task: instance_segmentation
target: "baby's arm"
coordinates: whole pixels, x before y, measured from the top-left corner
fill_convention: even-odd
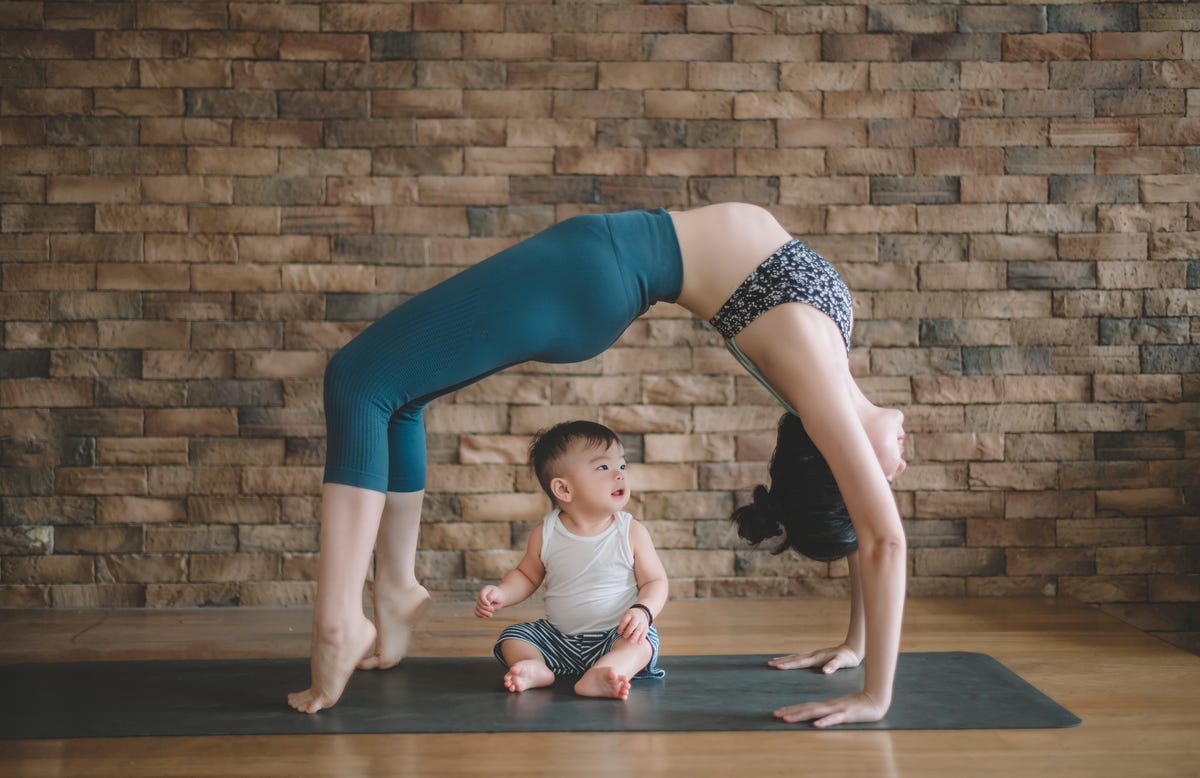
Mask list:
[[[648,609],[655,619],[666,604],[669,591],[668,577],[648,531],[643,524],[635,520],[630,523],[630,543],[634,558],[634,570],[638,584],[637,604]],[[618,626],[618,631],[624,638],[634,642],[645,640],[652,620],[640,607],[632,607],[624,613]]]
[[[542,526],[538,525],[530,534],[525,555],[515,569],[506,574],[499,584],[484,586],[479,592],[475,609],[475,616],[482,618],[491,618],[495,611],[503,607],[515,605],[526,599],[540,586],[546,572],[540,558],[542,543]]]

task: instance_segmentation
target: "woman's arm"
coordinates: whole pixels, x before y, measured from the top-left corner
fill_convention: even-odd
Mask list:
[[[851,608],[849,624],[846,637],[842,644],[814,650],[806,653],[775,657],[768,661],[769,666],[782,670],[800,669],[820,666],[823,673],[830,674],[840,669],[858,667],[865,655],[866,645],[865,620],[862,593],[861,574],[857,552],[848,555]]]
[[[847,557],[851,597],[851,606],[850,621],[845,642],[859,657],[863,657],[866,649],[866,633],[861,574],[857,550]]]
[[[861,623],[865,631],[865,679],[863,691],[857,695],[779,709],[775,714],[787,721],[813,720],[817,726],[881,719],[889,707],[899,647],[906,581],[907,551],[903,529],[891,490],[856,407],[856,394],[836,325],[827,316],[806,305],[783,305],[767,311],[739,334],[739,344],[770,382],[798,412],[811,438],[828,462],[844,498],[858,538],[857,562],[861,587]],[[852,603],[851,634],[857,627]]]

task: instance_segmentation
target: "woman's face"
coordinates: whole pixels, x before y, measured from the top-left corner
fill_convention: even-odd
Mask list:
[[[885,476],[889,482],[905,471],[906,465],[904,457],[904,415],[900,410],[873,406],[864,417],[864,426]]]

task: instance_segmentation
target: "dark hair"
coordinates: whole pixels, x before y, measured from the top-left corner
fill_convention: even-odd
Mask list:
[[[582,442],[586,445],[606,449],[612,445],[621,443],[619,437],[609,428],[593,421],[578,420],[558,424],[537,434],[530,447],[530,456],[534,471],[545,493],[554,501],[550,486],[555,474],[550,470],[555,461],[565,453],[572,444]]]
[[[782,534],[783,538],[772,553],[778,554],[789,548],[818,561],[830,561],[842,558],[857,550],[857,539],[843,498],[827,462],[807,433],[799,417],[788,412],[779,423],[776,447],[769,468],[771,486],[756,485],[753,494],[753,502],[734,511],[730,519],[737,524],[739,536],[755,544]]]

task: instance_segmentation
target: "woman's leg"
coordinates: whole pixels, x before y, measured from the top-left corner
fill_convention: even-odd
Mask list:
[[[372,650],[376,636],[375,628],[362,612],[362,594],[386,496],[381,492],[340,484],[326,483],[322,493],[318,586],[313,621],[311,656],[312,681],[309,689],[289,695],[289,704],[298,711],[312,713],[331,706],[337,701],[357,663]]]
[[[613,255],[612,238],[602,219],[580,217],[547,230],[470,268],[407,301],[359,334],[329,361],[324,384],[327,453],[317,605],[314,616],[313,686],[288,698],[296,709],[313,712],[336,702],[355,666],[382,667],[400,660],[425,593],[416,584],[414,572],[416,533],[425,474],[424,430],[420,411],[430,400],[512,365],[531,359],[567,362],[589,359],[615,340],[639,311]],[[361,613],[362,588],[377,535],[380,543],[377,571],[380,633]],[[397,497],[383,522],[387,491],[409,497]]]
[[[387,669],[397,664],[406,654],[415,623],[423,614],[429,602],[429,594],[415,577],[415,561],[421,509],[424,491],[387,493],[375,548],[374,619],[377,632],[375,652],[358,663],[359,669]]]

